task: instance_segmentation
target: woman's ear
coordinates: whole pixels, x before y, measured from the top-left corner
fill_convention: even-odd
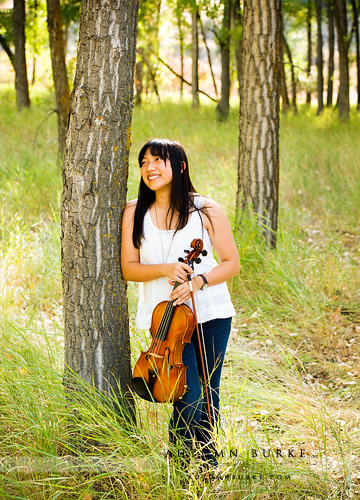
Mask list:
[[[182,164],[181,173],[183,173],[183,172],[186,168],[186,164],[183,160],[181,163]]]

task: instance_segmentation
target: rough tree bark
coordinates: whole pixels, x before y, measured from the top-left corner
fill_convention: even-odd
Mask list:
[[[339,118],[345,121],[349,119],[350,106],[349,99],[349,74],[348,51],[347,22],[346,5],[345,0],[334,0],[334,9],[339,51],[340,67],[340,83],[338,99]]]
[[[322,27],[322,0],[316,0],[316,8],[317,30],[317,97],[318,101],[317,116],[322,112],[324,107],[323,102],[323,50]]]
[[[329,49],[328,71],[327,94],[327,104],[326,102],[327,107],[331,107],[333,102],[333,86],[334,70],[335,66],[334,61],[335,49],[334,22],[334,16],[333,9],[334,9],[332,0],[327,0],[328,20],[328,27]]]
[[[357,110],[360,110],[360,48],[359,25],[359,6],[356,2],[356,0],[351,0],[352,9],[353,17],[353,30],[355,34],[356,59],[356,75],[357,85]]]
[[[308,79],[310,78],[312,61],[312,0],[308,0],[307,5],[307,16],[306,20],[307,26],[307,65]],[[311,102],[311,91],[309,88],[306,93],[306,102],[309,106]]]
[[[194,6],[192,12],[192,104],[193,108],[199,107],[199,92],[198,69],[199,50],[198,39],[198,16],[199,18],[198,10],[196,6]]]
[[[71,98],[65,160],[63,169],[62,228],[62,266],[64,305],[65,349],[65,366],[64,383],[71,386],[73,377],[67,367],[87,382],[123,401],[122,396],[127,396],[131,375],[126,284],[122,277],[120,266],[121,222],[126,198],[131,129],[138,6],[138,0],[83,0],[82,5],[76,73]]]
[[[236,204],[237,208],[237,214],[240,220],[243,211],[250,207],[257,215],[258,224],[262,227],[267,242],[271,247],[276,247],[276,240],[278,205],[279,172],[279,102],[280,80],[281,14],[281,0],[244,0],[241,73],[239,136],[238,188]]]
[[[216,108],[218,119],[223,120],[227,120],[229,113],[230,85],[230,40],[231,18],[231,0],[224,0],[224,11],[221,31],[219,35],[219,39],[221,58],[221,94],[219,102]]]
[[[30,102],[28,82],[25,49],[25,0],[14,0],[13,13],[13,23],[14,39],[15,53],[14,57],[15,73],[15,79],[16,99],[18,110],[20,110],[26,107],[30,107]]]
[[[47,0],[47,19],[50,43],[52,70],[55,89],[57,112],[58,134],[58,155],[62,159],[65,152],[65,147],[67,124],[69,111],[70,93],[67,75],[66,63],[65,40],[61,11],[60,0]]]

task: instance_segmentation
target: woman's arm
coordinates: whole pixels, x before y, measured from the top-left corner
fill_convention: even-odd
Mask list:
[[[209,286],[216,285],[226,281],[240,272],[240,260],[231,229],[230,224],[226,216],[218,204],[211,200],[207,200],[207,208],[208,217],[204,216],[204,224],[209,233],[211,242],[219,257],[220,263],[210,271],[206,273],[206,278]],[[176,288],[170,295],[170,300],[175,300],[174,305],[182,304],[190,298],[189,285],[185,284]],[[201,277],[197,276],[194,279],[197,290],[203,286],[203,281]]]
[[[159,264],[153,265],[140,263],[140,251],[134,247],[132,239],[133,229],[134,214],[136,206],[136,200],[132,200],[126,205],[123,217],[121,248],[121,267],[123,276],[126,281],[144,282],[154,280],[163,277],[167,277],[172,280],[182,283],[187,280],[187,272],[193,273],[191,268],[187,264],[178,262],[174,263]]]
[[[240,270],[240,261],[239,256],[228,219],[223,211],[217,203],[208,199],[207,210],[209,217],[204,217],[204,224],[209,233],[212,244],[218,255],[220,262],[217,266],[207,273],[206,277],[210,286],[218,284],[223,282],[238,274]],[[209,219],[211,219],[211,224]]]

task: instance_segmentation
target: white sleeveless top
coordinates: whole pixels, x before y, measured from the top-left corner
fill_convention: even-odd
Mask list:
[[[200,256],[202,262],[194,265],[195,275],[207,273],[218,264],[213,256],[213,249],[208,232],[203,225],[201,212],[194,211],[189,218],[188,224],[174,235],[175,230],[159,230],[152,221],[149,211],[147,211],[144,218],[144,237],[141,241],[140,252],[140,263],[145,264],[156,264],[177,262],[179,257],[186,257],[184,250],[191,250],[190,245],[191,241],[196,238],[202,238],[204,245],[204,249],[208,252],[206,256]],[[225,282],[199,291],[195,296],[195,304],[198,321],[202,323],[213,319],[230,317],[236,314]],[[155,280],[139,283],[139,296],[136,323],[138,329],[149,329],[151,325],[152,312],[158,303],[165,300],[169,300],[169,296],[173,288],[168,282],[168,278],[164,277]],[[205,198],[199,195],[195,195],[194,201],[197,208],[204,206]],[[192,308],[191,299],[185,303]]]

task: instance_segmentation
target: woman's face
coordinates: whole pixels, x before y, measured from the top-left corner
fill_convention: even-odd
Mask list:
[[[161,157],[152,155],[149,148],[145,153],[141,163],[141,175],[144,182],[150,189],[155,191],[162,190],[166,189],[171,190],[171,186],[173,175],[171,164],[169,160],[164,161]]]

